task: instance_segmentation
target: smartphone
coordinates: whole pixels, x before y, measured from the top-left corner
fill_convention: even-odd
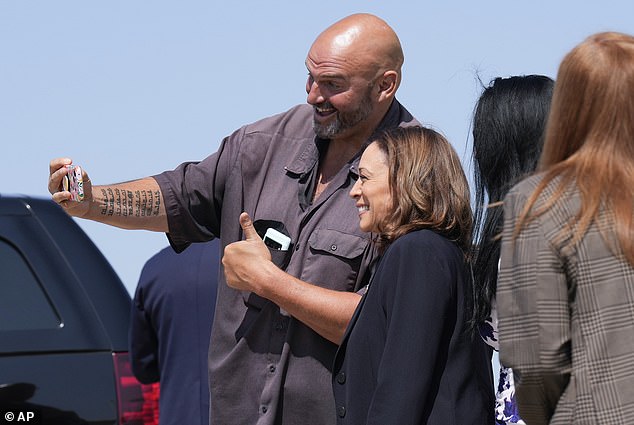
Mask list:
[[[273,249],[285,251],[290,247],[291,238],[278,231],[272,228],[268,228],[264,236],[263,240],[266,245]]]
[[[67,165],[66,167],[68,171],[67,172],[63,179],[63,190],[71,192],[71,200],[79,202],[83,201],[84,197],[84,193],[82,173],[81,167],[77,165]]]

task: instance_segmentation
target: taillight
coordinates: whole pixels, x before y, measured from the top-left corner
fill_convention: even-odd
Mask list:
[[[129,360],[129,356],[127,352],[113,353],[113,358],[115,369],[119,425],[158,425],[159,419],[159,384],[155,383],[146,385],[139,382],[132,373]]]

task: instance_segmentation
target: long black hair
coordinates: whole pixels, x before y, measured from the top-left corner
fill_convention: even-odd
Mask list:
[[[542,150],[544,131],[550,107],[554,83],[551,78],[540,75],[529,75],[494,79],[484,90],[476,105],[473,121],[473,153],[475,192],[475,206],[471,260],[473,270],[475,298],[472,324],[476,326],[484,321],[491,313],[491,300],[495,297],[500,253],[500,235],[503,223],[503,213],[502,202],[509,189],[534,171]]]

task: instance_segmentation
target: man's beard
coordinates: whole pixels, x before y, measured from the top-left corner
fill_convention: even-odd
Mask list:
[[[371,87],[369,87],[357,109],[353,111],[344,113],[337,110],[333,121],[327,124],[321,124],[315,119],[313,123],[313,128],[317,136],[323,139],[330,139],[357,125],[368,117],[371,113],[373,109],[371,97]],[[328,108],[333,107],[328,101],[318,106],[323,106]]]

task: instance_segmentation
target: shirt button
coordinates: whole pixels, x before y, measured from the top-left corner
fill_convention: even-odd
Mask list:
[[[344,384],[346,380],[346,377],[344,372],[340,372],[336,377],[336,381],[340,384]]]
[[[345,407],[344,406],[340,406],[337,408],[337,412],[338,416],[342,418],[345,417],[346,411]]]
[[[270,373],[274,373],[276,370],[276,366],[274,365],[270,365],[269,368]]]
[[[332,244],[330,248],[332,252],[333,251],[336,251],[337,249],[337,245],[333,244]]]

